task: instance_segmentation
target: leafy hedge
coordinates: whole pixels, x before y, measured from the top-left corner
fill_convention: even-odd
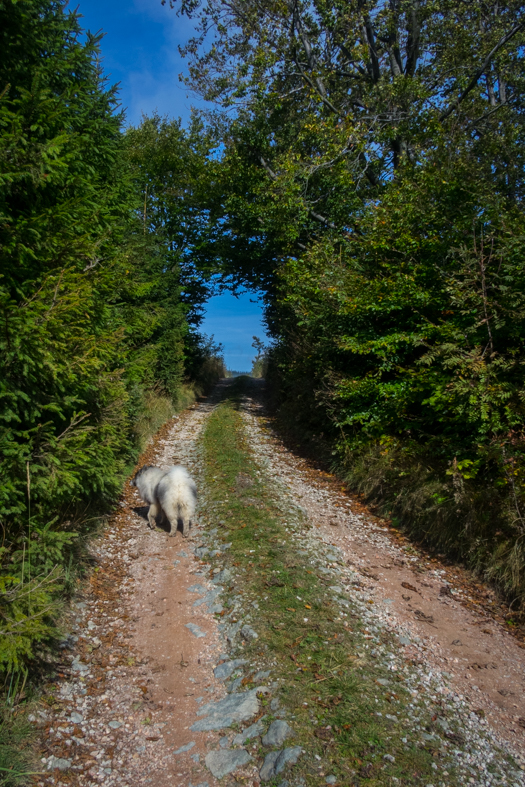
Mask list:
[[[150,411],[170,414],[183,392],[183,381],[190,365],[198,369],[214,353],[194,336],[187,320],[202,293],[192,298],[182,295],[181,255],[161,228],[144,223],[139,154],[122,132],[115,90],[107,86],[99,65],[98,38],[82,35],[76,15],[54,0],[4,0],[0,5],[0,410],[0,673],[23,670],[45,653],[44,645],[57,635],[55,623],[62,593],[71,588],[81,567],[86,536],[94,530],[119,493],[125,475],[147,433],[159,425]]]
[[[332,242],[319,243],[305,259],[289,261],[279,272],[281,340],[273,354],[284,411],[314,433],[324,432],[333,445],[339,471],[371,501],[406,528],[415,537],[470,564],[498,583],[519,609],[525,590],[523,533],[525,526],[524,362],[523,347],[525,320],[524,220],[519,213],[485,201],[486,224],[474,221],[480,205],[472,200],[474,185],[464,172],[433,168],[434,188],[429,188],[427,173],[393,186],[361,222],[363,235],[340,254]],[[435,218],[432,237],[428,232],[428,214],[443,212]]]

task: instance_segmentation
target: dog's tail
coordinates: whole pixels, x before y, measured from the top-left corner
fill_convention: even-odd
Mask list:
[[[171,521],[179,519],[191,519],[194,514],[195,508],[195,499],[191,489],[185,488],[171,489],[164,493],[159,495],[161,506],[168,517]]]

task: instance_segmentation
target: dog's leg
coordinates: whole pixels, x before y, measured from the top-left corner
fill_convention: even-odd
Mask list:
[[[154,531],[156,527],[156,517],[159,512],[159,508],[156,503],[151,503],[148,513],[148,519],[149,527]]]
[[[190,524],[191,524],[189,519],[184,517],[182,520],[183,530],[182,529],[182,534],[184,538],[187,538],[189,534]]]

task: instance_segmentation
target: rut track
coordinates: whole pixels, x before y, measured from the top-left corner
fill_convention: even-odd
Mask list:
[[[222,684],[214,679],[212,667],[217,661],[218,640],[214,616],[203,606],[195,607],[191,586],[208,582],[199,573],[192,554],[201,533],[197,522],[186,540],[178,533],[173,539],[160,529],[152,533],[147,526],[147,510],[134,489],[127,485],[118,511],[110,521],[103,535],[90,547],[97,565],[85,594],[73,606],[71,634],[64,644],[64,660],[56,683],[48,687],[42,709],[34,716],[44,735],[43,768],[51,772],[37,784],[69,785],[121,785],[128,787],[145,784],[184,785],[206,781],[214,785],[199,762],[209,736],[201,734],[199,740],[187,730],[195,715],[195,697],[217,698],[225,694]],[[196,442],[206,419],[223,394],[220,384],[213,396],[172,419],[143,455],[140,464],[164,466],[181,463],[194,473],[198,465]],[[197,636],[187,627],[189,623],[201,635]],[[192,742],[187,751],[175,754]]]
[[[314,538],[340,549],[351,572],[359,577],[363,587],[353,586],[352,592],[360,594],[365,601],[373,601],[376,617],[403,636],[404,654],[446,675],[447,681],[474,709],[482,714],[501,739],[520,757],[525,751],[525,651],[518,641],[481,608],[477,611],[462,605],[467,592],[454,571],[422,553],[415,555],[415,550],[408,542],[401,547],[384,522],[359,505],[340,487],[336,491],[332,479],[298,459],[282,442],[271,428],[271,420],[265,417],[262,392],[254,385],[254,395],[246,401],[247,425],[255,451],[272,476],[278,479],[296,504],[300,506],[315,529]]]

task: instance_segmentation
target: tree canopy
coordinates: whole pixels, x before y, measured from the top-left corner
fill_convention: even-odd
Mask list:
[[[216,106],[206,117],[223,149],[207,190],[215,235],[207,235],[208,254],[224,271],[265,289],[267,320],[274,342],[270,371],[279,386],[282,407],[303,431],[325,435],[351,481],[419,536],[469,559],[521,599],[525,582],[521,538],[525,522],[523,355],[524,318],[523,101],[524,8],[521,2],[490,3],[407,0],[337,2],[185,0],[171,4],[195,22],[195,35],[182,50],[189,60],[189,86]]]

